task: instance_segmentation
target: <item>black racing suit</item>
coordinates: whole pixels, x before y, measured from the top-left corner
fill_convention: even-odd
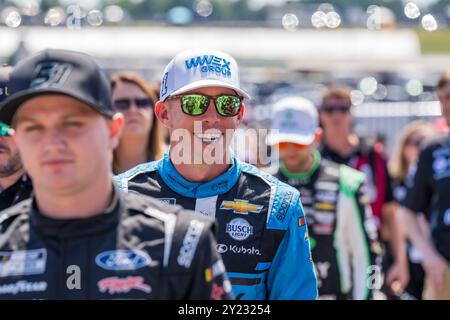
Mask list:
[[[410,186],[405,200],[403,204],[412,211],[418,213],[424,213],[430,225],[432,238],[436,249],[445,259],[450,262],[450,135],[447,134],[431,140],[424,148],[420,154],[413,182]]]
[[[377,238],[376,228],[367,196],[362,190],[364,174],[347,166],[338,164],[325,159],[321,159],[319,152],[314,151],[314,162],[310,171],[303,173],[293,173],[288,171],[282,163],[276,177],[299,190],[308,224],[308,229],[311,245],[312,254],[318,280],[319,299],[366,299],[371,298],[372,291],[370,286],[371,278],[379,275],[376,265],[381,248]]]
[[[230,298],[231,285],[227,279],[222,261],[216,252],[212,220],[186,212],[179,207],[166,205],[143,195],[125,194],[116,189],[114,199],[106,212],[84,219],[57,220],[42,215],[37,208],[34,198],[26,200],[0,213],[0,225],[12,220],[8,227],[0,233],[0,299],[217,299]]]
[[[233,157],[230,169],[213,180],[204,183],[190,182],[183,178],[174,167],[167,152],[161,160],[140,165],[115,178],[120,188],[149,195],[166,202],[179,204],[187,209],[193,209],[197,212],[216,219],[218,227],[218,250],[223,258],[232,286],[234,296],[238,299],[258,300],[263,299],[315,299],[317,295],[317,285],[312,262],[305,219],[298,191],[266,173]]]
[[[4,210],[17,203],[30,197],[32,190],[32,184],[30,178],[26,175],[22,175],[14,184],[0,192],[0,211]]]

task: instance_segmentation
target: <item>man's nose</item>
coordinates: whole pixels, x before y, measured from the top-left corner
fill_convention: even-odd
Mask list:
[[[65,140],[63,134],[60,129],[55,128],[54,128],[47,130],[47,132],[45,142],[45,148],[48,150],[58,150],[62,149],[65,145]]]
[[[213,123],[220,121],[221,117],[217,112],[216,108],[215,107],[214,101],[215,100],[211,99],[207,111],[205,112],[203,121]]]

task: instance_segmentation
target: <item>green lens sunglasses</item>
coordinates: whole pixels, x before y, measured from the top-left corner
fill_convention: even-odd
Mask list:
[[[207,111],[210,104],[211,99],[213,99],[216,110],[218,114],[224,117],[231,117],[235,116],[241,111],[242,105],[243,97],[234,95],[227,95],[209,96],[202,94],[188,94],[186,95],[179,95],[169,97],[172,99],[181,99],[181,107],[183,112],[188,115],[193,116],[198,116],[203,115]]]

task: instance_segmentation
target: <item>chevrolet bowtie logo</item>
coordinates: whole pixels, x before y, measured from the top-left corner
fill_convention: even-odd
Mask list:
[[[220,209],[227,210],[233,210],[233,213],[246,214],[250,212],[255,213],[260,213],[263,207],[262,205],[256,205],[252,204],[245,200],[234,199],[236,200],[234,201],[223,201],[221,205]]]

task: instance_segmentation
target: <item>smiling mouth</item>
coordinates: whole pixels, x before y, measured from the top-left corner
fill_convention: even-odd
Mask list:
[[[70,160],[60,159],[56,159],[54,160],[50,160],[44,161],[43,160],[42,165],[47,166],[57,166],[72,163],[72,161]]]
[[[194,136],[200,140],[205,143],[213,143],[219,140],[222,136],[222,134],[214,134],[198,133],[194,133]]]

